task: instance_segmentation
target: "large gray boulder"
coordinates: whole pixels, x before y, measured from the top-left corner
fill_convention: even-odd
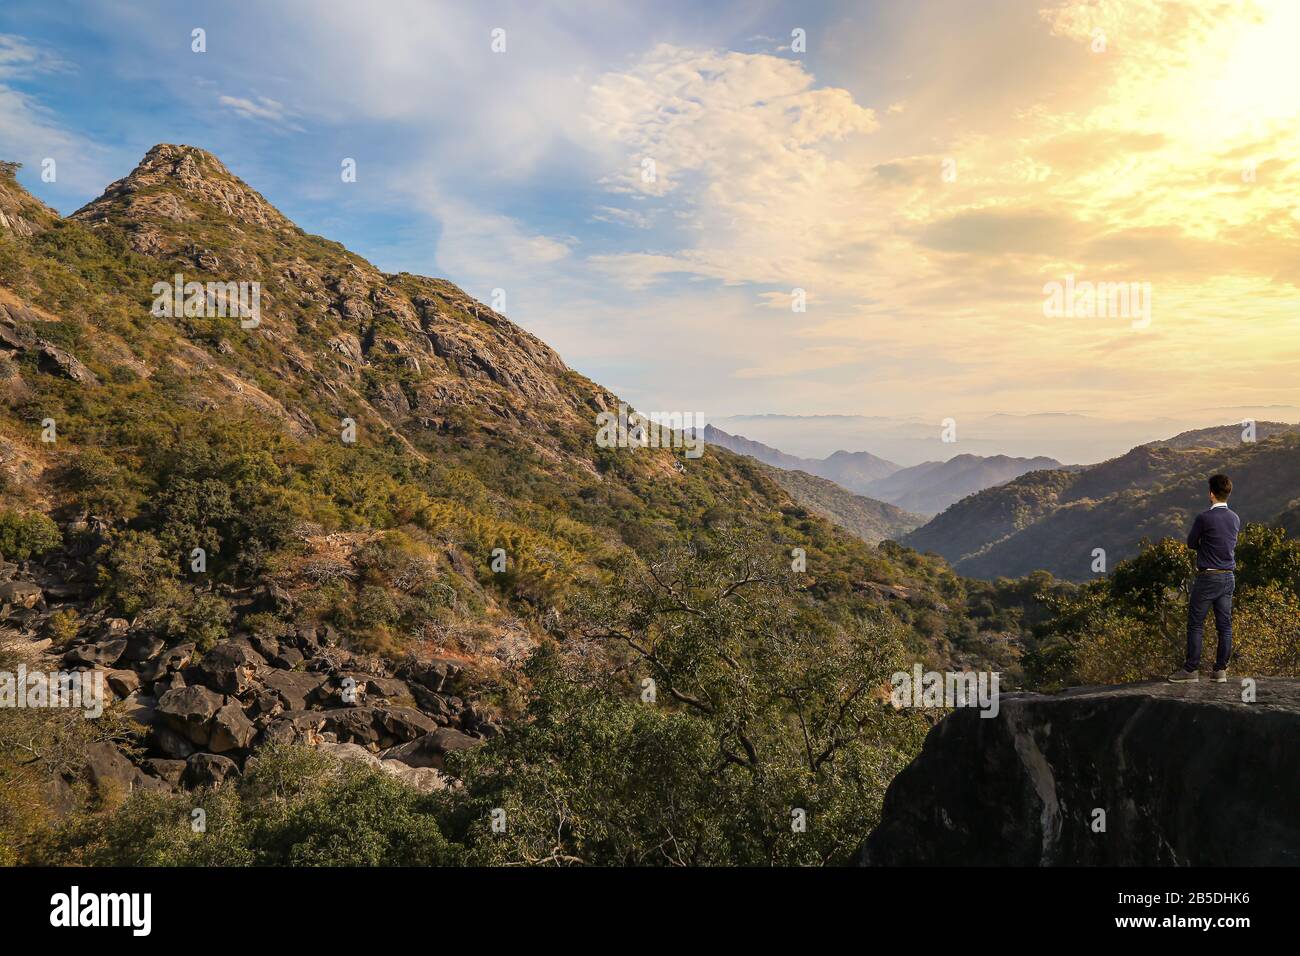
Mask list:
[[[196,686],[169,690],[158,699],[157,712],[170,727],[200,748],[207,748],[211,735],[211,722],[225,702],[222,696],[205,687]]]
[[[409,663],[399,672],[399,676],[423,686],[432,692],[445,692],[462,668],[460,662],[443,658],[435,658],[425,661]]]
[[[281,670],[268,668],[259,672],[260,679],[265,687],[279,696],[286,711],[299,711],[307,708],[309,701],[314,699],[327,678],[324,674]]]
[[[423,793],[428,793],[454,788],[458,783],[438,770],[430,767],[414,767],[394,759],[380,761],[380,768],[386,773],[396,778],[406,785]]]
[[[74,356],[59,347],[43,343],[38,350],[38,366],[42,371],[61,376],[83,385],[98,385],[99,381],[96,375]]]
[[[444,758],[448,753],[472,748],[481,745],[482,741],[450,728],[442,727],[413,740],[393,747],[380,754],[382,760],[397,760],[411,767],[425,767],[442,770],[444,766]]]
[[[224,641],[217,644],[204,654],[195,667],[195,679],[206,686],[226,694],[238,695],[243,693],[253,686],[259,668],[265,664],[264,659],[248,645],[234,641]]]
[[[171,759],[185,760],[195,752],[195,747],[189,738],[166,725],[159,723],[152,728],[150,738],[153,747]]]
[[[256,729],[237,703],[227,703],[216,713],[211,722],[208,748],[215,753],[225,753],[246,748],[251,744],[256,734]]]
[[[401,742],[410,741],[438,730],[438,724],[415,708],[399,707],[378,707],[374,709],[377,723],[386,736],[390,736]]]
[[[228,757],[209,753],[196,753],[189,758],[182,779],[184,784],[191,788],[219,786],[228,779],[240,776],[238,765]]]
[[[165,643],[162,638],[154,634],[144,632],[128,636],[126,649],[120,660],[125,663],[143,663],[151,660],[164,651]]]
[[[126,639],[112,639],[96,643],[87,643],[74,646],[63,655],[63,663],[65,667],[76,667],[101,665],[111,668],[122,656],[127,646]]]
[[[327,742],[323,741],[316,744],[318,750],[331,756],[340,761],[359,763],[376,770],[381,769],[381,760],[364,747],[354,743]]]
[[[311,745],[319,743],[327,712],[311,710],[294,710],[285,712],[271,720],[264,733],[264,743],[285,745],[300,743]]]
[[[155,657],[149,659],[149,663],[140,671],[142,680],[153,683],[170,673],[179,671],[187,666],[192,658],[196,649],[194,643],[183,643],[167,650]]]
[[[957,709],[932,729],[919,756],[894,779],[885,796],[881,821],[867,839],[858,860],[865,865],[955,865],[1244,866],[1300,864],[1300,679],[1258,678],[1256,702],[1243,702],[1243,680],[1232,674],[1226,684],[1145,683],[1071,689],[1055,695],[1013,694],[1002,696],[996,717],[984,718],[973,708]]]
[[[115,792],[124,796],[141,785],[141,772],[123,753],[109,742],[95,742],[86,746],[84,772],[85,778],[94,788],[102,793]]]
[[[0,605],[9,605],[30,609],[38,605],[43,600],[43,591],[39,586],[29,582],[7,581],[0,584]]]
[[[157,718],[157,700],[149,695],[137,693],[129,696],[123,701],[119,712],[142,729],[146,729],[154,725]]]
[[[324,711],[325,719],[324,730],[335,734],[339,741],[379,747],[390,747],[396,744],[414,740],[437,729],[435,722],[414,708],[361,706],[349,708],[337,708]]]
[[[411,689],[406,682],[396,678],[370,677],[365,678],[367,694],[371,697],[393,700],[407,700],[412,699]]]
[[[179,787],[187,765],[187,761],[180,759],[151,758],[143,762],[143,766],[146,771],[172,787]]]
[[[113,692],[119,697],[125,699],[136,693],[139,689],[140,685],[139,677],[134,671],[112,669],[105,671],[105,678]]]
[[[423,793],[427,793],[448,789],[452,784],[452,780],[439,771],[430,767],[414,767],[395,759],[381,759],[364,747],[354,743],[321,742],[317,746],[320,751],[328,754],[341,761],[359,763],[382,772]]]

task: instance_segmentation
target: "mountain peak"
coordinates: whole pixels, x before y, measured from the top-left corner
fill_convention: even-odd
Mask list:
[[[214,178],[235,179],[233,175],[214,154],[199,147],[182,144],[161,143],[151,147],[127,179],[137,178],[152,173],[160,173],[182,182],[199,178]]]
[[[200,218],[211,218],[212,209],[240,222],[279,231],[292,229],[294,225],[260,194],[230,172],[218,158],[210,152],[194,146],[162,143],[151,148],[131,173],[110,185],[101,196],[73,214],[73,218],[92,223],[107,221],[138,227],[152,220],[185,221]]]

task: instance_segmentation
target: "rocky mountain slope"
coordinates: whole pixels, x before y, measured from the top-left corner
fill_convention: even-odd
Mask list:
[[[1293,427],[1282,423],[1258,423],[1255,442],[1242,442],[1240,426],[1200,430],[1138,447],[1117,458],[1085,468],[1030,473],[1007,484],[967,497],[904,538],[907,545],[945,556],[960,573],[979,578],[1016,577],[1041,568],[1072,581],[1091,577],[1092,549],[1104,548],[1110,565],[1137,552],[1141,540],[1184,535],[1191,516],[1205,507],[1206,478],[1219,470],[1231,475],[1237,488],[1231,504],[1246,522],[1281,523],[1283,513],[1296,506],[1300,491],[1295,476],[1300,473],[1300,436]]]
[[[1178,434],[1168,439],[1162,439],[1147,443],[1141,447],[1154,448],[1171,448],[1180,450],[1222,448],[1229,448],[1242,444],[1244,432],[1244,422],[1190,430]],[[1262,440],[1284,432],[1295,431],[1297,426],[1281,422],[1262,421],[1255,423],[1255,440]]]
[[[131,175],[109,186],[104,195],[72,215],[74,221],[119,232],[134,252],[184,268],[187,281],[260,281],[263,321],[253,334],[216,341],[216,351],[234,361],[225,363],[251,368],[255,348],[257,372],[278,376],[293,390],[279,401],[290,421],[309,434],[319,427],[298,386],[309,382],[324,390],[331,415],[367,415],[385,431],[412,419],[422,428],[446,429],[445,409],[457,405],[542,430],[534,444],[546,447],[545,434],[588,419],[613,396],[572,373],[549,347],[445,281],[403,274],[387,275],[333,243],[305,234],[210,155],[194,148],[160,145],[151,150]]]
[[[1295,799],[1294,782],[1300,778],[1300,679],[1259,679],[1257,700],[1243,703],[1241,683],[1182,685],[1156,683],[1076,688],[1054,695],[1002,695],[999,714],[990,720],[973,708],[957,709],[930,732],[920,756],[895,778],[886,795],[881,822],[867,839],[860,860],[867,865],[1295,866],[1300,860],[1300,804]]]
[[[445,280],[383,272],[336,243],[306,234],[210,154],[189,146],[159,145],[131,173],[74,215],[63,219],[25,193],[8,166],[0,172],[0,576],[0,646],[29,667],[103,672],[119,721],[59,762],[23,762],[0,726],[0,781],[18,795],[37,771],[60,804],[89,782],[92,790],[170,788],[207,784],[244,770],[260,746],[285,740],[330,747],[427,787],[446,783],[431,774],[448,748],[472,746],[508,726],[521,690],[520,665],[541,642],[563,638],[576,606],[601,591],[616,570],[643,563],[709,529],[739,528],[784,558],[796,545],[808,553],[804,597],[841,619],[881,613],[898,620],[913,652],[942,661],[953,647],[931,608],[947,607],[970,658],[986,623],[963,619],[961,585],[940,561],[869,547],[795,502],[759,463],[716,447],[691,460],[680,449],[598,448],[595,416],[618,405],[617,397],[573,371],[544,343]],[[260,283],[258,322],[213,313],[231,283]],[[210,282],[178,313],[159,311],[155,286]]]

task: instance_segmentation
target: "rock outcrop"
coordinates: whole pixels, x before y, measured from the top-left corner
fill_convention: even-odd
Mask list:
[[[0,161],[0,235],[11,234],[25,239],[45,230],[59,218],[55,211],[26,192],[16,181],[16,173],[22,167],[18,162]]]
[[[864,865],[1300,865],[1300,679],[1259,678],[1255,703],[1244,703],[1242,680],[1234,675],[1229,683],[1180,685],[1150,682],[1120,686],[1075,688],[1055,695],[1004,694],[997,717],[983,719],[975,709],[957,710],[931,730],[921,754],[893,781],[886,795],[880,825],[870,834],[859,857]]]

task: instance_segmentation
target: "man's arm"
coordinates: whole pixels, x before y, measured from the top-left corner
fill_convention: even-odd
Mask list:
[[[1203,531],[1203,526],[1202,515],[1198,514],[1195,518],[1187,539],[1187,546],[1195,550],[1198,546],[1200,537]]]

